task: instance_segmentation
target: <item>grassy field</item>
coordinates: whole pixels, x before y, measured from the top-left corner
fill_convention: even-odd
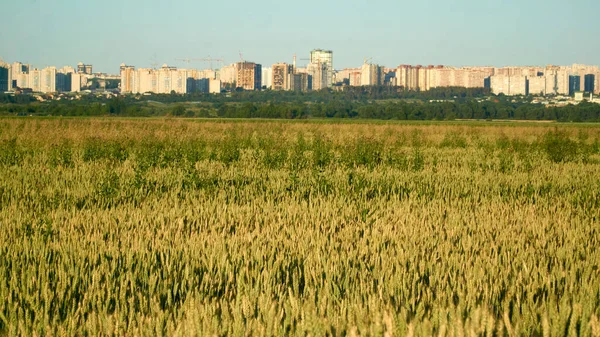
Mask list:
[[[436,335],[443,336],[531,336],[600,335],[600,127],[593,125],[474,123],[327,123],[159,119],[14,119],[0,119],[0,335],[31,335],[300,336]]]

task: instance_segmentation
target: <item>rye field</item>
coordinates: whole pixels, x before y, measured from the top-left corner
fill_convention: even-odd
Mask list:
[[[333,123],[159,119],[14,119],[0,119],[0,336],[571,336],[600,336],[600,126],[565,124],[449,123]]]

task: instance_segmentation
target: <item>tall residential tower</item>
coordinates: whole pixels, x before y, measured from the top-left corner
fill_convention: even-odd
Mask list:
[[[331,87],[333,84],[333,74],[334,70],[333,65],[333,52],[330,50],[315,49],[310,52],[310,64],[323,65],[325,66],[325,73],[326,85],[323,87]]]

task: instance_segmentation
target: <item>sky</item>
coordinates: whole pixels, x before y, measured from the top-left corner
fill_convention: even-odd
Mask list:
[[[600,0],[351,0],[341,1],[313,0],[295,1],[275,0],[231,1],[203,0],[102,0],[11,0],[2,5],[3,27],[0,31],[0,57],[10,63],[18,61],[40,68],[47,66],[75,66],[79,62],[93,65],[95,72],[118,73],[121,62],[138,67],[167,64],[185,68],[189,65],[176,59],[223,58],[226,65],[243,59],[267,66],[279,62],[292,63],[294,53],[298,56],[297,66],[306,65],[310,50],[318,48],[332,50],[334,68],[359,67],[365,57],[372,58],[371,62],[390,67],[407,64],[462,66],[557,65],[583,64],[600,65]],[[192,62],[189,68],[207,68],[209,63]]]

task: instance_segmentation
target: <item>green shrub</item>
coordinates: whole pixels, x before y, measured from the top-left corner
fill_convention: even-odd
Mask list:
[[[589,154],[587,150],[587,146],[585,143],[572,140],[566,132],[556,129],[553,131],[547,132],[543,137],[541,144],[542,148],[545,152],[549,160],[556,163],[575,161],[580,158],[585,159]]]

